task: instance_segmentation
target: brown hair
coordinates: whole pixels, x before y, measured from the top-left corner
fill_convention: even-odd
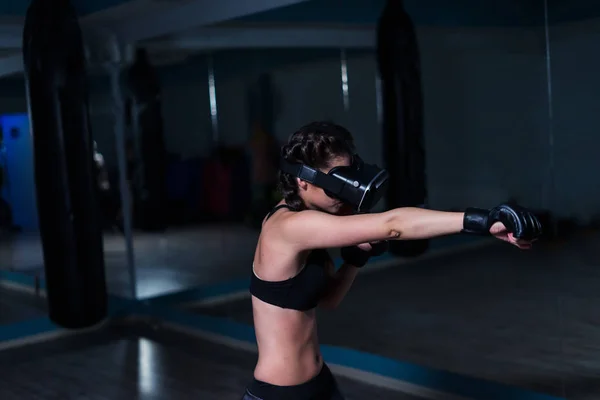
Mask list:
[[[289,137],[288,143],[281,148],[281,156],[291,162],[302,163],[313,168],[321,169],[328,167],[330,162],[335,158],[354,154],[354,142],[351,133],[343,127],[330,122],[312,122],[302,127]],[[279,172],[279,190],[286,203],[295,210],[301,210],[307,208],[298,193],[297,178],[287,173]]]

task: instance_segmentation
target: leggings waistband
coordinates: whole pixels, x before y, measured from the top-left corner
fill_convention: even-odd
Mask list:
[[[312,379],[302,384],[291,386],[278,386],[263,382],[255,379],[248,387],[248,391],[254,396],[264,400],[279,400],[283,399],[288,400],[304,400],[309,399],[313,400],[328,399],[332,396],[336,388],[336,382],[334,377],[327,365],[323,364],[321,371]]]

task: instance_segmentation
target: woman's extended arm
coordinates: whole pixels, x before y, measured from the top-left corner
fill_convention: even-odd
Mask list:
[[[459,233],[463,228],[464,212],[448,212],[407,207],[392,210],[390,225],[393,231],[399,233],[396,238],[400,240],[414,240],[431,238]]]
[[[383,213],[363,214],[347,216],[336,216],[321,212],[309,210],[296,213],[292,213],[283,220],[280,226],[282,238],[296,246],[298,250],[321,248],[341,247],[384,240],[410,240],[430,238],[458,233],[463,229],[464,212],[447,212],[408,207],[394,209]]]

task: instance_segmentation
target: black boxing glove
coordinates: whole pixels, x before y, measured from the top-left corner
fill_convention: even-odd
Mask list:
[[[324,265],[332,261],[330,256],[327,250],[323,249],[316,249],[311,251],[311,252],[307,258],[307,264],[315,264]]]
[[[381,241],[379,242],[371,243],[371,250],[364,250],[357,246],[349,246],[341,248],[341,256],[345,263],[349,264],[356,267],[360,268],[364,266],[372,256],[380,256],[388,250],[389,246],[387,241]]]
[[[481,235],[489,235],[491,226],[498,221],[504,224],[508,231],[512,233],[515,238],[531,241],[540,237],[542,233],[542,226],[538,218],[531,211],[517,205],[502,204],[490,210],[475,208],[470,208],[466,209],[463,220],[463,228],[462,233]]]

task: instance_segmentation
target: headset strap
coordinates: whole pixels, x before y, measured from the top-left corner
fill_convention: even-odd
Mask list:
[[[280,164],[280,170],[282,171],[321,188],[325,188],[334,192],[342,189],[344,183],[338,179],[306,165],[301,163],[292,163],[282,157]]]

